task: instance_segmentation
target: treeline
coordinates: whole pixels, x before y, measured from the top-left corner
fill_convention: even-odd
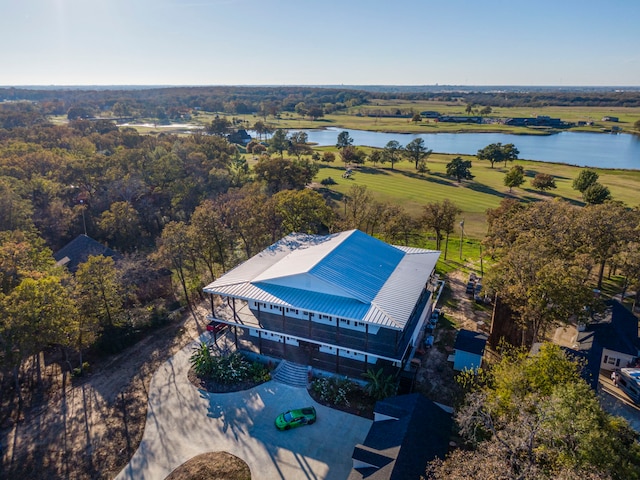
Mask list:
[[[293,112],[297,104],[318,105],[329,111],[365,103],[371,94],[365,92],[345,89],[332,89],[305,87],[175,87],[121,90],[62,89],[56,90],[46,89],[0,88],[0,100],[13,101],[30,101],[39,103],[44,114],[65,115],[72,108],[82,109],[82,116],[98,116],[105,111],[113,111],[116,116],[158,117],[158,113],[172,118],[181,112],[194,109],[212,112],[222,112],[230,114],[242,114],[261,113],[272,115],[282,112]]]
[[[439,92],[393,93],[377,92],[374,98],[389,100],[426,100],[451,102],[452,101],[460,101],[464,103],[482,105],[494,107],[534,107],[557,106],[625,107],[635,107],[640,106],[640,91],[603,92],[551,91],[515,92],[511,91],[479,92],[462,92],[443,91]]]

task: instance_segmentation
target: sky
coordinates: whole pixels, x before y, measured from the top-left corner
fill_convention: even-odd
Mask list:
[[[640,0],[438,0],[9,0],[0,0],[0,85],[448,85],[509,85],[640,86]]]

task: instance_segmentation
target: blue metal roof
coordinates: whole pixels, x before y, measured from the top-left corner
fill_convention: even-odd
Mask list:
[[[371,323],[401,330],[409,319],[412,311],[435,267],[439,255],[437,251],[392,246],[356,230],[325,236],[297,234],[289,235],[237,267],[210,284],[204,290],[209,293],[297,308],[308,311]]]
[[[358,230],[350,231],[349,236],[312,268],[310,273],[339,287],[364,302],[371,302],[376,296],[406,254],[399,249],[363,233]]]

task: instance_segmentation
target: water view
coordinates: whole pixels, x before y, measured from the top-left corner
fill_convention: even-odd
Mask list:
[[[640,169],[640,137],[628,134],[618,134],[571,132],[561,132],[556,134],[543,136],[533,135],[515,135],[496,133],[442,133],[408,134],[348,130],[356,146],[384,147],[390,140],[397,140],[404,146],[416,137],[423,138],[427,146],[435,152],[473,155],[480,149],[492,143],[513,143],[520,151],[519,157],[524,159],[583,166],[620,169]],[[322,146],[335,145],[338,134],[346,129],[328,128],[323,130],[306,130],[310,141]]]

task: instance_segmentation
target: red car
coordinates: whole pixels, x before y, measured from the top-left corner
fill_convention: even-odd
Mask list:
[[[217,334],[221,333],[228,325],[226,324],[214,321],[211,321],[207,326],[207,331]]]

